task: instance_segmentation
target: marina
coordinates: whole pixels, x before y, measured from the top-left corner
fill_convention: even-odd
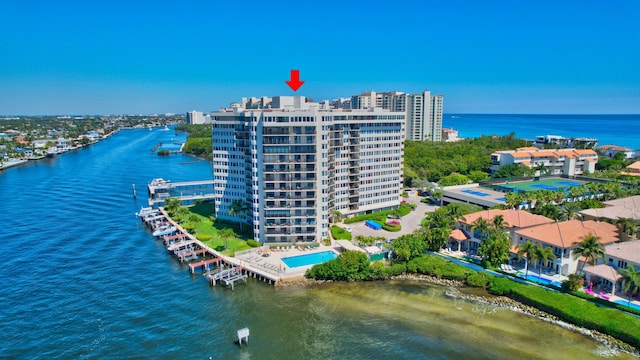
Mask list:
[[[202,275],[206,277],[210,285],[223,284],[234,290],[236,281],[245,281],[250,277],[258,279],[273,285],[277,285],[281,278],[263,270],[247,264],[235,258],[225,256],[221,253],[209,247],[183,229],[180,225],[173,221],[162,208],[156,209],[149,207],[138,210],[135,215],[151,228],[153,237],[162,239],[167,251],[175,256],[180,262],[188,265],[190,274],[195,274],[197,269],[202,270]]]

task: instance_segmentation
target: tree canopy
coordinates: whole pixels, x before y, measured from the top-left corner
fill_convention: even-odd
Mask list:
[[[435,183],[445,176],[456,172],[462,175],[475,178],[479,176],[478,171],[488,172],[490,165],[490,155],[493,151],[512,149],[527,146],[527,142],[521,139],[517,139],[513,133],[506,136],[482,136],[478,138],[449,143],[441,142],[405,141],[405,163],[404,176],[405,182],[408,186],[414,178],[423,178]]]

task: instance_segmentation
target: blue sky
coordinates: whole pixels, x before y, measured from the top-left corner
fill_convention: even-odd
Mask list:
[[[0,10],[0,114],[84,114],[184,112],[190,110],[212,111],[244,96],[266,96],[294,94],[285,83],[291,69],[299,69],[305,84],[295,93],[318,100],[349,96],[366,90],[418,92],[427,89],[445,96],[445,113],[607,113],[640,114],[640,28],[637,24],[640,1],[543,0],[539,1],[351,1],[241,1],[202,0],[142,1],[62,1],[2,0]]]

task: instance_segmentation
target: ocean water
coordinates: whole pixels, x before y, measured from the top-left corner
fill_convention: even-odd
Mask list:
[[[459,137],[474,138],[483,135],[506,135],[513,131],[517,137],[531,139],[545,135],[558,135],[566,137],[574,137],[597,138],[599,145],[611,144],[628,147],[634,150],[640,148],[640,115],[510,115],[498,114],[494,115],[488,114],[445,114],[443,120],[443,127],[453,128],[459,131]]]
[[[171,131],[125,130],[87,149],[0,172],[0,240],[0,359],[327,359],[419,358],[454,359],[463,357],[470,359],[549,359],[630,358],[628,354],[615,353],[587,337],[518,313],[450,299],[443,295],[446,288],[414,282],[329,283],[310,287],[275,287],[253,280],[232,290],[219,286],[212,289],[200,275],[190,275],[186,266],[178,264],[133,214],[146,203],[146,184],[151,178],[160,177],[176,181],[211,178],[210,164],[185,155],[157,156],[149,151],[159,142],[168,143],[184,137]],[[236,331],[244,327],[250,328],[249,346],[241,348],[235,343]],[[136,185],[138,197],[133,199],[132,184]]]

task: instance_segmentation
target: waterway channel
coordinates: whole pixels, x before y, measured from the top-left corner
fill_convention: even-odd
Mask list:
[[[14,359],[63,358],[98,359],[146,358],[159,359],[405,359],[546,359],[631,358],[628,354],[612,353],[599,343],[584,336],[519,313],[447,298],[444,294],[446,288],[413,281],[354,283],[329,283],[307,287],[274,287],[252,280],[231,290],[223,287],[210,288],[205,278],[188,274],[187,267],[178,263],[133,215],[146,201],[146,182],[157,177],[179,181],[211,178],[211,164],[185,155],[158,156],[150,151],[157,143],[184,140],[184,135],[169,131],[124,130],[91,147],[0,172],[0,237],[3,249],[0,257],[0,357]],[[241,348],[235,343],[236,329],[250,328],[249,346]],[[133,199],[132,184],[136,185],[138,197]]]

